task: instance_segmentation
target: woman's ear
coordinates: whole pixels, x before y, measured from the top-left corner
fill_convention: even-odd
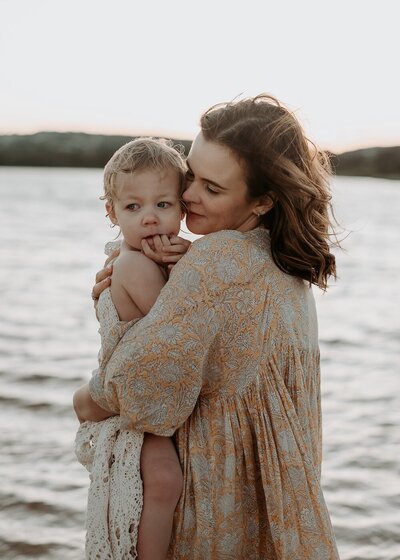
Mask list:
[[[264,196],[260,199],[255,207],[254,206],[253,213],[257,216],[261,216],[267,214],[273,207],[275,203],[275,195],[272,191],[270,193]]]
[[[118,221],[115,214],[115,210],[113,206],[108,201],[105,205],[106,211],[107,212],[106,217],[110,217],[109,218],[113,225],[118,225]]]

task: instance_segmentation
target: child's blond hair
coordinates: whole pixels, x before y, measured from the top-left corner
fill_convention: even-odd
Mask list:
[[[184,189],[184,182],[186,170],[186,166],[182,156],[183,150],[183,146],[174,146],[170,140],[147,137],[141,137],[125,144],[115,152],[104,168],[104,195],[100,198],[105,201],[113,208],[117,194],[116,175],[119,173],[132,173],[138,171],[144,171],[149,169],[164,170],[168,168],[172,168],[179,172],[179,198],[182,194]]]

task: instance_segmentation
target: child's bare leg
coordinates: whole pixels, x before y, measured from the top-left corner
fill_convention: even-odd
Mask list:
[[[174,511],[182,491],[183,475],[176,451],[171,439],[146,433],[141,453],[141,469],[144,491],[144,500],[138,535],[138,554],[139,560],[165,560],[171,535]]]

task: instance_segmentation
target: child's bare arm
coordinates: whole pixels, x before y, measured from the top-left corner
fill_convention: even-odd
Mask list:
[[[156,263],[167,266],[169,270],[178,262],[187,251],[192,243],[189,240],[176,236],[169,237],[165,235],[161,236],[155,236],[151,241],[144,240],[142,244],[143,252],[147,257]],[[103,290],[111,285],[111,273],[113,273],[113,283],[114,279],[113,265],[108,264],[120,254],[119,250],[113,253],[106,262],[105,267],[96,274],[96,282],[92,290],[92,296],[96,305],[99,297]]]
[[[73,403],[74,409],[80,423],[90,420],[95,421],[101,421],[115,414],[102,408],[91,398],[88,388],[88,383],[75,391],[73,398]]]
[[[120,316],[121,320],[130,320],[137,317],[142,317],[147,314],[153,305],[166,281],[165,277],[157,264],[144,255],[139,252],[133,251],[122,252],[114,264],[111,291],[114,304]]]

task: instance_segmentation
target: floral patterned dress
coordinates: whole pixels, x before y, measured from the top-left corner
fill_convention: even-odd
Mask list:
[[[320,484],[321,444],[320,377],[316,314],[312,291],[307,283],[280,271],[272,261],[268,231],[258,228],[249,232],[224,231],[208,235],[198,240],[174,268],[170,278],[149,314],[134,325],[127,325],[124,333],[116,329],[115,338],[121,340],[106,363],[90,381],[90,392],[95,401],[129,419],[136,429],[165,436],[174,434],[184,475],[184,489],[175,513],[174,525],[168,558],[176,560],[263,560],[331,560],[339,558]]]

